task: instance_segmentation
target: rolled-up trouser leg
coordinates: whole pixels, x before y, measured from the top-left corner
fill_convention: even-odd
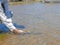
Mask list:
[[[2,23],[3,23],[11,30],[9,31],[13,31],[13,30],[17,28],[13,25],[12,20],[11,18],[7,18],[7,16],[4,16],[6,15],[2,12],[0,12],[0,17],[2,21]]]

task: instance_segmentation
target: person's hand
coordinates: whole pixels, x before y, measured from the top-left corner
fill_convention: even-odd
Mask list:
[[[13,33],[18,34],[24,34],[25,32],[21,30],[15,29],[14,28]]]

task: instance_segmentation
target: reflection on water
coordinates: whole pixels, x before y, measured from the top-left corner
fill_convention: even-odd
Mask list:
[[[31,32],[29,33],[27,33],[23,35],[19,35],[11,34],[7,34],[7,37],[2,41],[0,41],[1,42],[0,45],[60,45],[60,4],[47,4],[37,3],[33,3],[35,4],[30,4],[18,5],[14,6],[16,5],[12,6],[11,7],[11,8],[14,12],[13,21],[19,24],[21,24],[25,26],[26,28],[22,30],[26,30]]]

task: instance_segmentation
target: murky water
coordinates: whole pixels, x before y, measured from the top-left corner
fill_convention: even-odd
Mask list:
[[[0,41],[0,45],[60,45],[60,4],[48,4],[38,3],[34,3],[32,4],[28,4],[18,5],[14,6],[16,5],[12,6],[11,5],[11,10],[13,10],[14,11],[13,22],[15,22],[19,24],[24,25],[26,28],[22,30],[30,31],[32,33],[28,34],[21,35],[9,34],[5,34],[8,36],[4,38],[6,39],[2,39],[4,40]]]

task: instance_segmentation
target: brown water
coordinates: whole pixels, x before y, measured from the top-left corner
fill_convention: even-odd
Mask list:
[[[45,4],[39,3],[35,3],[33,4],[27,4],[21,5],[11,6],[11,7],[14,12],[13,21],[19,24],[21,24],[25,26],[26,28],[22,30],[30,31],[32,33],[28,34],[21,35],[9,34],[3,34],[3,36],[0,36],[5,38],[1,38],[0,43],[0,45],[60,45],[60,4]],[[18,17],[17,15],[18,13]]]

